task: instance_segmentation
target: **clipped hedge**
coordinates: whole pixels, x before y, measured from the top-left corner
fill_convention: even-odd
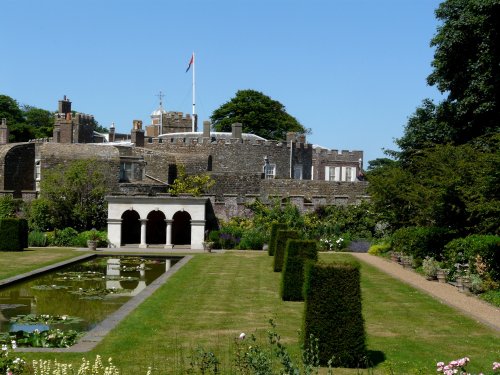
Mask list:
[[[274,257],[274,263],[273,267],[275,272],[280,272],[282,271],[285,254],[287,242],[287,240],[292,239],[298,239],[299,235],[297,231],[293,230],[278,230],[276,238],[276,241]]]
[[[313,240],[296,240],[292,239],[287,241],[286,249],[281,279],[281,286],[280,291],[282,299],[286,301],[303,301],[304,268],[306,261],[317,261],[318,257],[318,249],[317,242]]]
[[[270,256],[274,256],[276,248],[276,242],[278,230],[286,230],[287,228],[286,224],[275,222],[271,224],[271,227],[270,238],[268,246],[268,255]]]
[[[326,366],[331,359],[333,367],[346,367],[353,368],[366,367],[366,343],[364,325],[362,314],[360,279],[360,263],[353,262],[333,263],[328,264],[308,262],[306,266],[304,288],[305,307],[304,318],[304,343],[306,348],[312,344],[311,340],[318,339],[319,351],[319,361],[322,366]]]
[[[453,240],[444,247],[444,256],[446,260],[446,267],[453,270],[455,264],[469,264],[469,268],[472,273],[478,274],[482,277],[488,276],[495,281],[500,281],[500,236],[490,235],[470,235],[470,236]]]
[[[406,255],[412,255],[415,260],[419,263],[427,256],[440,260],[442,259],[442,251],[445,245],[453,238],[453,234],[447,228],[431,227],[406,227],[398,229],[394,232],[391,239],[392,244],[391,245],[393,251],[400,252]]]
[[[0,219],[0,251],[21,251],[28,246],[28,227],[26,219],[6,218],[4,219]]]

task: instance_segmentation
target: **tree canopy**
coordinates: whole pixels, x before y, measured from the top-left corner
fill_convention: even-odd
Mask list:
[[[384,218],[395,229],[407,226],[434,226],[446,228],[461,236],[473,233],[486,234],[499,234],[498,219],[500,212],[500,152],[500,0],[445,0],[436,11],[436,17],[442,22],[430,44],[436,48],[428,83],[436,86],[446,97],[438,104],[426,98],[407,122],[402,138],[395,140],[401,151],[386,152],[396,160],[379,159],[370,164],[371,170],[367,174],[370,184],[369,189],[373,202]]]
[[[241,123],[243,132],[254,134],[270,140],[281,140],[286,139],[286,132],[308,133],[309,131],[302,126],[298,120],[286,112],[284,105],[260,92],[253,90],[239,90],[233,98],[214,111],[211,117],[212,124],[215,131],[226,132],[230,132],[233,123]]]
[[[75,160],[68,165],[45,171],[41,183],[42,199],[45,201],[52,218],[51,226],[57,228],[72,227],[81,230],[106,227],[107,207],[104,197],[110,181],[113,177],[108,173],[107,166],[94,159]]]
[[[6,95],[0,95],[0,118],[6,118],[10,133],[9,142],[25,142],[37,138],[44,138],[53,137],[54,117],[55,112],[39,108],[29,105],[24,105],[20,106],[16,100]],[[102,133],[108,133],[108,129],[102,126],[94,119],[92,123],[93,130]],[[75,114],[76,110],[71,112]]]

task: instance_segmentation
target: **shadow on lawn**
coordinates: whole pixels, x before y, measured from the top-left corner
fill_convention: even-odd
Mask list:
[[[383,362],[386,360],[385,354],[381,351],[372,350],[368,350],[367,353],[367,359],[369,367],[374,367]]]

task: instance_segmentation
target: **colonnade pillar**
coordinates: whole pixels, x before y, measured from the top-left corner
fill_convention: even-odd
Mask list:
[[[141,227],[141,232],[139,248],[147,248],[148,246],[146,242],[146,231],[147,219],[140,219]]]
[[[166,224],[166,242],[164,248],[170,249],[173,248],[172,242],[172,226],[173,220],[167,219],[165,220]]]

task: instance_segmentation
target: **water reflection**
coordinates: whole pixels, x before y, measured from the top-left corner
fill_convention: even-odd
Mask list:
[[[132,297],[138,294],[157,278],[177,262],[177,258],[168,259],[159,257],[151,258],[129,257],[100,257],[81,263],[72,265],[14,285],[0,289],[0,332],[45,330],[50,328],[71,329],[82,331],[90,330],[98,323]],[[77,321],[52,323],[48,324],[19,322],[13,321],[17,316],[30,314],[37,315],[45,314],[53,316],[66,316],[82,318]]]

